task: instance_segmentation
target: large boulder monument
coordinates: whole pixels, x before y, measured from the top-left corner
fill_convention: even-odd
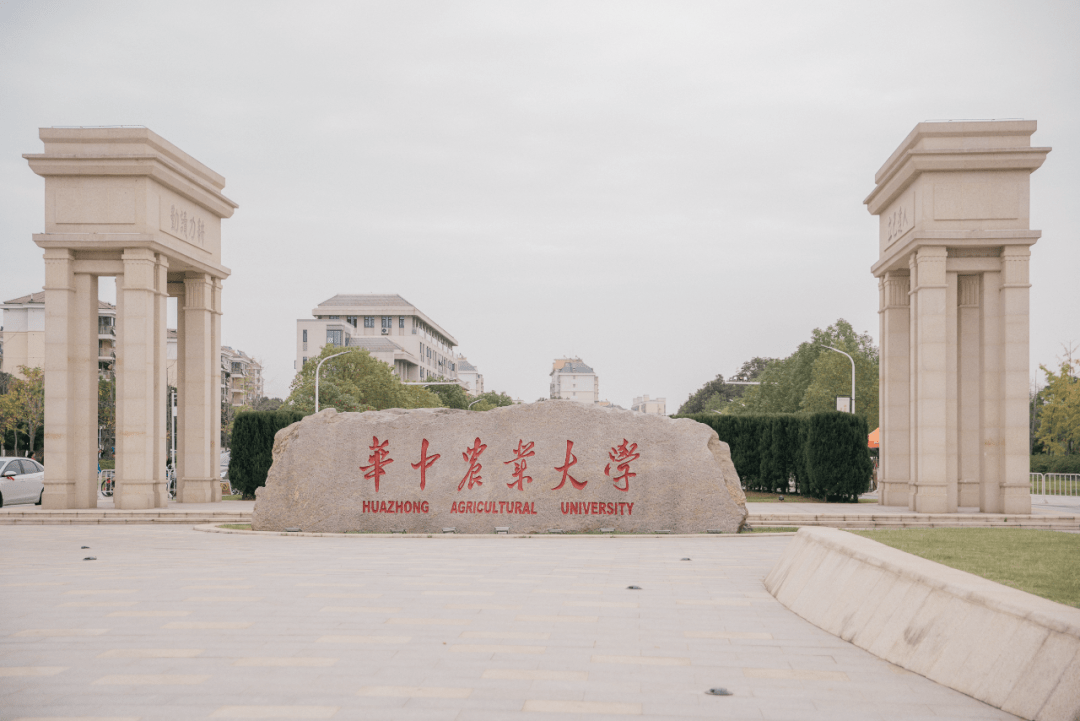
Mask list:
[[[267,486],[257,490],[252,528],[263,531],[440,533],[449,528],[458,533],[522,533],[599,531],[697,533],[739,531],[746,519],[745,497],[727,446],[709,426],[694,421],[599,408],[570,401],[548,401],[478,412],[448,409],[389,410],[354,414],[325,410],[277,432]]]

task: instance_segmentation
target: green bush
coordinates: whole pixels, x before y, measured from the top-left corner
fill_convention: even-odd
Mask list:
[[[1080,474],[1080,455],[1058,455],[1040,454],[1031,456],[1030,472],[1035,473],[1059,473]]]
[[[831,412],[822,414],[725,415],[706,413],[683,416],[711,426],[731,448],[732,459],[744,489],[752,491],[794,493],[835,501],[857,501],[857,496],[868,490],[872,470],[865,420],[848,414]]]
[[[232,486],[240,491],[245,499],[254,498],[256,489],[264,485],[272,462],[272,453],[275,434],[280,430],[302,419],[305,414],[295,411],[252,411],[238,414],[233,421],[232,446],[228,474]]]
[[[788,492],[790,480],[799,478],[798,459],[801,453],[801,429],[802,417],[791,414],[763,415],[723,415],[711,413],[684,416],[710,426],[716,431],[720,439],[728,444],[731,450],[732,459],[744,488],[748,490],[768,492],[778,491]]]
[[[804,447],[806,469],[809,483],[808,495],[832,502],[857,502],[858,495],[868,490],[872,473],[872,463],[867,445],[868,429],[865,419],[855,415],[833,411],[810,415]]]

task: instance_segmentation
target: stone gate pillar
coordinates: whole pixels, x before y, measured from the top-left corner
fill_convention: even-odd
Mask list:
[[[180,501],[220,501],[217,479],[220,414],[217,403],[221,283],[231,272],[221,264],[221,220],[231,216],[237,205],[222,194],[225,179],[145,127],[40,128],[45,153],[24,155],[33,171],[45,179],[45,233],[34,234],[34,242],[45,250],[46,275],[45,432],[45,488],[42,505],[51,509],[96,507],[98,277],[113,276],[117,279],[116,427],[117,444],[115,504],[119,508],[154,508],[168,505],[165,482],[167,397],[166,356],[167,297],[185,291],[179,314],[180,477],[190,481]]]
[[[875,176],[876,186],[865,202],[870,212],[879,217],[879,259],[872,269],[880,284],[881,342],[880,399],[881,417],[881,500],[887,505],[905,505],[918,512],[955,512],[960,507],[977,507],[984,512],[1029,513],[1028,449],[1029,267],[1030,248],[1042,234],[1029,228],[1029,174],[1040,167],[1051,148],[1030,146],[1036,121],[920,122]]]

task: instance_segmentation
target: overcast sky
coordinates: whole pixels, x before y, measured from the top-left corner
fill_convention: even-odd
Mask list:
[[[43,183],[20,156],[43,150],[36,129],[55,125],[145,125],[227,178],[226,194],[241,206],[223,225],[223,262],[234,274],[225,282],[223,340],[264,362],[269,396],[285,396],[294,373],[295,321],[334,293],[399,293],[454,335],[491,388],[531,401],[547,394],[552,358],[578,355],[599,374],[601,397],[626,407],[639,395],[665,396],[671,413],[701,384],[757,355],[785,357],[816,328],[844,318],[878,338],[877,286],[868,269],[877,258],[877,222],[863,205],[877,170],[918,121],[932,119],[1028,118],[1040,122],[1032,143],[1055,148],[1032,178],[1031,226],[1044,232],[1032,255],[1032,369],[1061,355],[1061,343],[1080,340],[1080,3],[1074,2],[603,2],[469,3],[11,2],[0,2],[0,288],[3,300],[42,289],[44,264],[30,234],[43,231]]]

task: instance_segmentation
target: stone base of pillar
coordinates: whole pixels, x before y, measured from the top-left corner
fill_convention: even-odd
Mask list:
[[[1031,508],[1030,487],[1027,485],[1007,485],[1002,487],[1002,493],[1003,505],[1002,512],[1008,514],[1022,514],[1026,515],[1031,513]]]
[[[66,483],[46,482],[44,485],[44,491],[42,497],[42,508],[47,509],[72,509],[80,507],[77,502],[77,497],[74,483]]]
[[[879,486],[879,505],[885,505],[906,506],[909,502],[909,485],[907,481],[882,481]]]
[[[221,500],[220,478],[182,478],[177,499],[180,503],[206,503],[217,502]]]
[[[118,482],[115,488],[113,499],[116,508],[131,510],[157,508],[167,508],[167,498],[164,483],[156,482],[149,482],[145,483],[126,481],[128,482]]]
[[[918,513],[949,513],[948,495],[945,486],[923,486],[915,486],[910,498],[909,509]]]

